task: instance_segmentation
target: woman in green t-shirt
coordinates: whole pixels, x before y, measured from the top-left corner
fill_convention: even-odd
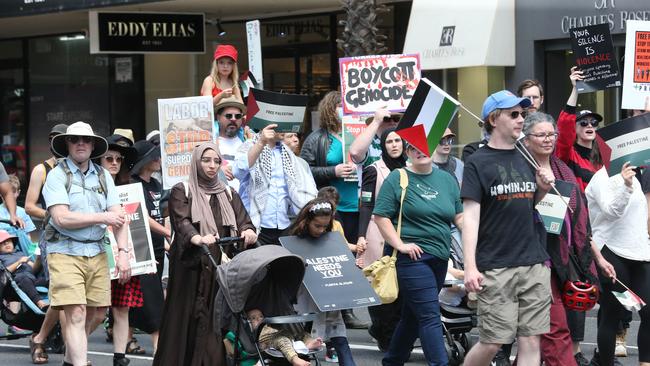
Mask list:
[[[403,203],[401,232],[399,236],[395,229],[399,217],[401,192],[399,171],[393,171],[386,179],[377,197],[374,211],[375,221],[385,241],[398,251],[396,263],[400,294],[403,302],[401,318],[393,335],[388,351],[383,360],[383,365],[402,365],[407,361],[416,338],[420,338],[425,357],[429,365],[446,365],[448,361],[444,345],[438,295],[445,277],[450,252],[451,226],[452,222],[462,230],[462,205],[458,185],[452,176],[445,172],[432,167],[432,159],[412,146],[408,146],[406,151],[412,165],[406,169],[408,177],[408,185]]]

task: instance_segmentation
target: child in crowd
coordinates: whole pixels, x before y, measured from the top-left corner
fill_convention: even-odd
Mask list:
[[[49,303],[42,300],[36,289],[36,286],[47,286],[47,281],[43,278],[36,278],[33,272],[34,263],[23,253],[19,251],[15,251],[14,240],[16,236],[10,234],[4,230],[0,230],[0,261],[7,270],[14,275],[14,280],[17,284],[27,295],[41,310],[45,311]]]
[[[329,201],[332,205],[333,211],[336,212],[336,206],[338,205],[340,198],[339,194],[335,187],[331,186],[325,186],[318,191],[317,198],[322,199]],[[355,244],[347,243],[348,247],[353,253],[360,254],[365,250],[365,246]],[[333,226],[331,231],[335,231],[340,232],[343,237],[345,237],[344,231],[342,225],[338,220],[334,219],[333,222]]]
[[[204,79],[201,90],[201,96],[213,96],[213,104],[217,105],[223,98],[228,98],[233,96],[243,102],[238,84],[239,80],[239,73],[237,63],[238,53],[235,47],[231,45],[219,45],[215,50],[210,74]]]
[[[346,330],[341,311],[320,312],[303,285],[298,292],[298,301],[296,308],[298,312],[313,312],[318,313],[318,317],[313,323],[311,335],[321,337],[328,341],[328,351],[326,355],[326,361],[334,360],[330,348],[330,343],[336,351],[336,356],[340,366],[355,366],[347,338]],[[308,202],[300,211],[291,230],[291,234],[300,237],[320,238],[324,234],[333,230],[334,224],[335,204],[329,199],[317,198]],[[330,194],[333,192],[328,190]]]
[[[288,361],[294,366],[308,366],[312,364],[309,361],[303,360],[296,351],[293,340],[300,336],[302,337],[302,341],[307,348],[312,351],[316,351],[321,347],[323,343],[320,337],[313,339],[309,334],[305,333],[301,335],[296,335],[287,330],[279,330],[274,328],[269,325],[265,325],[262,329],[259,338],[260,345],[263,350],[271,348],[275,349],[281,352]],[[257,330],[264,318],[262,311],[258,309],[252,309],[247,311],[247,315],[253,329]]]
[[[23,207],[17,206],[16,211],[17,216],[21,218],[25,224],[24,231],[29,234],[32,242],[38,242],[38,237],[31,237],[31,236],[36,234],[35,232],[36,228],[32,220]],[[20,182],[17,176],[13,175],[9,175],[9,182],[12,187],[13,194],[16,200],[20,194]],[[0,219],[8,220],[10,216],[8,210],[3,202],[0,206]]]

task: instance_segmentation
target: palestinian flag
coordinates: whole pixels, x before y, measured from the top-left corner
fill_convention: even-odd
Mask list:
[[[242,92],[244,98],[247,98],[249,94],[251,88],[259,88],[259,84],[252,73],[248,70],[240,77],[239,81],[239,85]]]
[[[250,128],[258,131],[270,124],[277,124],[276,132],[291,132],[296,133],[300,132],[305,114],[308,99],[307,95],[286,94],[251,88],[247,102],[247,123]]]
[[[626,290],[625,292],[620,292],[612,291],[612,293],[619,302],[629,311],[635,310],[640,311],[646,304],[640,297],[630,290]]]
[[[420,81],[408,106],[396,129],[396,133],[405,140],[423,153],[431,156],[449,124],[456,114],[460,105],[460,103],[430,81],[426,78],[422,78]]]
[[[598,144],[603,162],[610,176],[620,173],[623,164],[628,161],[634,166],[641,166],[650,164],[650,114],[643,114],[638,116],[625,119],[599,129],[597,131],[596,141]]]

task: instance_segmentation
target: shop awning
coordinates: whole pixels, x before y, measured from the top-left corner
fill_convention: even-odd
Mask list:
[[[413,0],[412,8],[403,53],[420,53],[422,69],[429,70],[479,66],[515,66],[515,0],[464,0],[460,1],[440,0]]]

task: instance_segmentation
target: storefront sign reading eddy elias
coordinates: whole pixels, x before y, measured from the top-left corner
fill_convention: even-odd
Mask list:
[[[583,73],[584,80],[579,80],[576,85],[578,93],[584,93],[591,92],[608,88],[621,86],[621,77],[616,59],[614,53],[612,41],[608,25],[604,24],[600,24],[591,26],[571,29],[570,34],[573,52],[577,65]]]
[[[89,12],[90,46],[91,53],[205,53],[205,46],[204,14],[187,13],[138,13],[116,12],[93,12]]]

